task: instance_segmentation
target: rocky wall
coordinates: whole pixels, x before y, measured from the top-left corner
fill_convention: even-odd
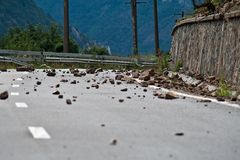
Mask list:
[[[184,71],[190,71],[194,73],[206,75],[213,75],[231,82],[236,85],[240,85],[240,11],[234,11],[236,12],[229,13],[223,16],[218,14],[205,17],[201,17],[193,18],[186,19],[177,23],[172,33],[173,37],[171,53],[173,60],[176,64],[182,62]]]

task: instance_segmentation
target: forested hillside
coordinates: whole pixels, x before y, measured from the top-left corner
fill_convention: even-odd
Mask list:
[[[106,45],[109,45],[114,53],[125,55],[131,53],[132,43],[131,16],[131,9],[130,5],[126,3],[129,0],[92,0],[88,1],[84,0],[70,0],[70,17],[71,25],[79,29],[83,33],[87,34],[87,36],[96,41]],[[168,51],[170,47],[171,43],[171,32],[176,19],[180,17],[181,11],[188,11],[192,9],[192,5],[190,0],[163,0],[159,2],[159,16],[161,48],[166,51]],[[140,52],[153,52],[154,44],[154,37],[153,14],[152,8],[153,8],[152,0],[144,0],[148,3],[144,4],[140,4],[138,7],[139,18],[138,16],[139,24],[139,34]],[[63,0],[35,0],[39,6],[45,10],[49,14],[59,22],[62,23],[63,15]]]
[[[29,24],[40,24],[45,25],[43,24],[49,25],[53,20],[50,16],[46,15],[43,10],[36,6],[34,0],[0,0],[0,35],[4,34],[9,28],[19,26],[25,26]]]

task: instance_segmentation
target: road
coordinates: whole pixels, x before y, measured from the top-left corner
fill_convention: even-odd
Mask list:
[[[137,88],[135,84],[112,85],[108,83],[99,85],[99,89],[93,88],[90,85],[103,81],[102,77],[110,76],[114,76],[112,73],[104,72],[95,77],[94,75],[88,75],[84,77],[74,77],[69,74],[65,74],[62,78],[62,72],[58,71],[56,77],[47,77],[45,73],[40,70],[30,73],[22,73],[11,70],[8,72],[0,73],[0,92],[7,90],[11,94],[7,100],[0,100],[0,159],[7,160],[111,160],[165,160],[169,159],[178,160],[238,160],[240,156],[240,109],[221,104],[213,103],[197,103],[195,99],[190,98],[173,100],[164,100],[153,97],[153,89],[149,88],[144,92],[142,86]],[[57,95],[51,94],[58,90],[63,95],[63,99],[59,99]],[[72,99],[72,105],[66,104],[66,99]],[[72,80],[80,81],[76,84],[70,84]],[[41,85],[34,87],[37,81],[41,81]],[[124,88],[128,88],[128,92],[120,92]],[[66,83],[60,82],[63,79],[70,80]],[[123,103],[119,103],[119,99],[124,99]],[[96,79],[96,82],[91,81],[92,78]],[[58,84],[60,84],[59,88],[54,87]],[[90,83],[86,82],[91,79]],[[131,99],[125,98],[129,96]]]

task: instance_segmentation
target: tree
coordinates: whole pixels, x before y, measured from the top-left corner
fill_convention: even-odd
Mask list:
[[[46,27],[38,25],[37,26],[31,25],[29,25],[25,28],[18,28],[20,27],[11,28],[6,35],[0,38],[0,47],[4,49],[19,50],[43,51],[50,52],[62,52],[61,46],[63,45],[62,34],[61,36],[61,31],[57,25],[53,23],[50,27]],[[78,53],[79,51],[79,47],[76,42],[72,39],[70,41],[70,52],[74,53]]]
[[[108,50],[104,47],[96,45],[89,47],[83,50],[83,51],[85,54],[100,55],[109,55],[109,54]]]

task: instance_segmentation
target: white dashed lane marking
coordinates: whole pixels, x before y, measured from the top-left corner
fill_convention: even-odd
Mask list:
[[[15,79],[18,81],[22,81],[24,79],[20,78]]]
[[[16,102],[15,104],[17,108],[28,108],[28,105],[26,103],[22,102]]]
[[[19,88],[20,86],[21,85],[13,84],[12,87],[15,88]]]
[[[34,139],[50,139],[51,138],[49,134],[47,132],[43,127],[37,127],[32,126],[28,127],[28,128]]]
[[[11,92],[11,96],[19,96],[19,93],[17,92]]]

